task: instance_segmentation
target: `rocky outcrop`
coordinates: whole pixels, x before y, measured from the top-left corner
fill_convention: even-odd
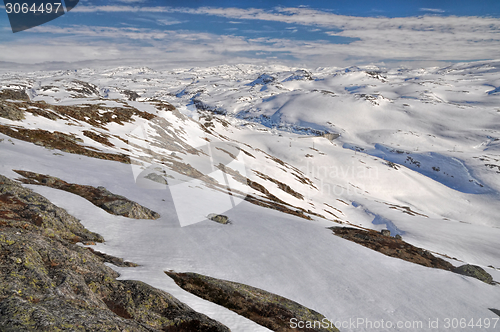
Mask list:
[[[493,277],[482,268],[478,266],[467,264],[466,264],[453,269],[453,272],[463,275],[473,277],[484,282],[488,284],[493,284]]]
[[[380,252],[388,256],[399,258],[410,262],[425,266],[447,270],[463,275],[473,277],[489,284],[495,284],[491,275],[479,266],[466,264],[459,267],[455,267],[450,263],[443,259],[436,257],[429,252],[421,248],[416,247],[402,240],[401,235],[396,235],[394,238],[390,236],[390,230],[382,230],[380,233],[373,230],[365,230],[346,227],[331,227],[335,235],[362,245],[369,248]]]
[[[0,91],[0,100],[16,100],[29,101],[30,99],[28,95],[25,91],[26,90],[14,89],[5,89]]]
[[[87,185],[83,185],[68,183],[58,178],[27,171],[15,170],[15,172],[23,176],[18,180],[26,184],[42,185],[70,192],[82,197],[111,214],[123,216],[136,219],[158,219],[161,215],[139,204],[130,200],[123,196],[117,195],[110,192],[105,187],[95,187]]]
[[[127,123],[132,123],[138,118],[150,120],[154,119],[156,115],[128,106],[120,107],[110,107],[103,103],[72,105],[52,105],[42,101],[31,101],[24,90],[0,90],[0,117],[15,121],[20,121],[26,118],[26,113],[35,116],[41,116],[54,121],[61,120],[73,124],[77,122],[85,122],[93,127],[94,131],[83,131],[84,135],[102,144],[106,147],[114,147],[108,139],[109,130],[106,126],[112,123],[120,125]],[[94,158],[117,161],[124,163],[130,163],[130,157],[122,153],[112,153],[100,151],[94,148],[84,145],[82,138],[76,138],[73,134],[37,129],[24,128],[7,124],[0,124],[0,132],[10,137],[28,142],[51,149],[57,149],[68,153],[79,154]],[[74,91],[86,95],[91,94],[99,95],[99,91],[91,84],[79,81],[72,81],[77,83],[77,90],[68,87],[68,91]],[[102,128],[102,132],[97,131]]]
[[[8,103],[0,103],[0,117],[15,121],[19,121],[25,119],[25,117],[24,112],[16,107],[14,107]]]
[[[402,240],[400,237],[396,238],[390,237],[390,231],[386,230],[382,233],[371,230],[367,230],[345,227],[331,227],[330,229],[338,236],[357,243],[369,248],[380,252],[388,256],[399,258],[410,262],[425,266],[447,270],[451,270],[454,268],[452,264],[444,260],[433,255],[429,252],[421,248],[416,247]]]
[[[165,273],[171,277],[177,284],[185,290],[192,293],[197,296],[225,307],[253,321],[274,331],[282,332],[287,331],[305,331],[309,332],[330,331],[338,331],[338,329],[331,327],[326,328],[322,327],[308,328],[292,328],[290,323],[294,318],[298,321],[307,322],[319,322],[326,318],[317,312],[288,299],[265,291],[257,288],[242,284],[209,277],[194,273],[177,273],[170,271]]]
[[[228,217],[224,215],[212,214],[211,214],[207,217],[211,220],[221,224],[229,224],[231,223]]]
[[[166,179],[162,176],[156,173],[149,173],[149,174],[145,176],[145,178],[150,180],[164,185],[168,185],[168,183]]]
[[[54,205],[44,197],[33,192],[21,186],[17,183],[0,175],[0,227],[6,227],[7,226],[20,228],[29,231],[36,231],[41,234],[50,238],[67,241],[72,243],[81,242],[102,242],[103,238],[99,235],[85,229],[76,218],[67,213],[66,210],[60,208]]]
[[[196,312],[167,293],[138,281],[117,281],[118,274],[102,263],[106,258],[96,256],[91,250],[74,244],[75,241],[103,241],[102,237],[85,229],[76,219],[41,196],[0,175],[0,272],[0,330],[7,331],[187,331],[228,332],[228,328],[202,314]]]

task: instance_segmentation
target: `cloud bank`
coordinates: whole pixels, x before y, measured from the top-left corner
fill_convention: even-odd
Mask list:
[[[200,21],[208,16],[223,17],[235,22],[251,20],[282,22],[312,29],[320,27],[330,29],[325,35],[357,38],[349,44],[337,44],[326,41],[304,41],[265,37],[253,38],[241,36],[155,29],[121,27],[76,26],[63,28],[48,25],[29,30],[30,37],[23,41],[9,43],[7,52],[0,55],[0,60],[32,63],[47,61],[51,49],[61,50],[60,57],[64,60],[65,48],[71,55],[70,60],[96,60],[114,58],[155,57],[162,55],[172,61],[199,61],[232,62],[235,58],[250,61],[259,58],[280,59],[302,65],[315,66],[341,66],[354,64],[407,61],[465,61],[500,58],[500,21],[494,18],[445,16],[430,15],[400,18],[344,16],[307,8],[277,8],[273,10],[205,7],[199,8],[145,7],[129,5],[113,6],[78,6],[73,11],[79,13],[111,12],[116,13],[177,13],[199,15]],[[54,36],[50,44],[37,42],[39,34]],[[28,41],[35,52],[24,53]],[[110,52],[102,51],[102,45],[108,45]],[[437,12],[436,8],[422,8],[422,10]],[[74,47],[81,50],[75,55]],[[164,20],[163,25],[171,21]]]

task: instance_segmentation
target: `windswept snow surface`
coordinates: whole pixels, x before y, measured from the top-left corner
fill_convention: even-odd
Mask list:
[[[78,196],[45,187],[30,186],[82,220],[84,225],[107,239],[95,249],[141,264],[136,268],[120,268],[121,278],[139,279],[163,289],[236,331],[267,330],[225,309],[203,301],[179,289],[162,271],[195,272],[243,283],[282,295],[313,309],[338,322],[361,321],[422,322],[423,326],[395,329],[358,324],[339,328],[343,331],[446,331],[445,318],[475,320],[498,317],[487,308],[500,309],[500,287],[442,270],[427,268],[386,256],[333,235],[326,227],[347,224],[380,230],[386,228],[409,243],[448,257],[454,265],[471,264],[481,265],[500,282],[500,216],[500,93],[500,61],[488,61],[441,68],[385,70],[373,67],[299,69],[280,66],[226,66],[159,71],[146,68],[117,68],[101,71],[89,69],[21,74],[5,73],[0,76],[0,87],[27,89],[32,99],[60,105],[100,104],[104,107],[131,106],[159,117],[152,122],[136,117],[132,123],[109,123],[101,129],[74,119],[51,120],[28,113],[24,121],[1,119],[2,124],[72,133],[88,146],[108,152],[128,152],[132,158],[132,166],[49,150],[0,134],[0,173],[15,178],[14,168],[53,175],[69,182],[105,187],[162,214],[159,220],[135,220],[109,215]],[[246,194],[262,198],[258,184],[281,201],[313,218],[308,220],[241,201]],[[104,146],[81,133],[87,129],[107,136],[113,147]],[[169,187],[140,178],[153,169],[169,181]],[[221,225],[205,219],[210,212],[227,214],[233,224]],[[250,186],[233,173],[222,173],[215,162],[233,158],[222,163],[258,185]],[[212,178],[186,176],[185,164]],[[158,101],[170,102],[181,112],[158,109]],[[230,184],[232,196],[212,183]],[[493,327],[475,326],[471,331],[494,331]],[[322,136],[326,133],[341,134],[333,142]],[[438,319],[440,328],[429,327],[429,322]]]

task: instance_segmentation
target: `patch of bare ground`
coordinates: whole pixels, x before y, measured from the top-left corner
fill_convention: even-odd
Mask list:
[[[94,188],[93,186],[68,183],[58,178],[47,175],[31,172],[19,170],[13,170],[25,178],[17,179],[26,184],[41,185],[69,192],[80,196],[111,214],[137,219],[158,219],[161,215],[139,204],[130,200],[123,196],[117,195],[110,192],[103,187]]]
[[[114,161],[118,161],[124,163],[130,163],[130,159],[127,155],[121,154],[108,153],[94,150],[89,147],[83,146],[77,143],[82,140],[71,135],[58,132],[52,132],[40,129],[29,129],[17,127],[13,127],[0,124],[0,132],[10,137],[45,147],[49,149],[57,149],[69,153],[82,155],[95,158]]]
[[[343,214],[343,212],[337,208],[334,207],[326,203],[323,203],[330,208],[331,208],[342,214]]]
[[[422,214],[412,210],[409,206],[404,206],[393,204],[388,203],[384,202],[377,201],[375,202],[383,203],[389,206],[390,209],[397,210],[409,215],[413,216],[417,216],[416,215],[428,218],[428,216],[424,214]]]
[[[303,195],[295,191],[289,186],[286,184],[268,176],[260,172],[254,170],[255,174],[261,178],[265,180],[269,181],[277,185],[279,189],[296,198],[303,200]]]
[[[177,129],[173,127],[171,123],[164,118],[157,117],[149,121],[149,126],[155,131],[148,134],[149,143],[151,147],[156,147],[178,153],[187,154],[192,154],[197,155],[203,152],[197,149],[196,149],[179,138],[182,135],[187,135],[182,129]],[[176,109],[175,112],[179,112]]]
[[[75,92],[75,94],[73,94],[73,97],[78,98],[83,98],[91,96],[99,96],[100,94],[99,88],[95,85],[90,83],[78,80],[72,80],[69,87],[66,88],[67,91]]]
[[[91,139],[104,145],[106,145],[110,147],[114,147],[115,146],[111,143],[109,141],[107,136],[102,134],[99,134],[95,132],[87,130],[84,130],[83,133],[84,136],[91,138]]]
[[[311,215],[315,215],[321,218],[325,218],[325,217],[309,210],[307,211],[299,207],[292,206],[269,192],[264,186],[242,175],[237,171],[232,169],[229,167],[219,163],[216,167],[230,176],[235,180],[246,185],[264,195],[261,197],[257,197],[249,194],[243,195],[245,200],[256,205],[276,210],[285,213],[297,216],[305,219],[312,220]]]
[[[388,256],[397,258],[420,265],[451,271],[455,267],[450,263],[433,255],[429,252],[421,248],[416,247],[400,239],[384,235],[379,232],[372,230],[367,230],[345,227],[332,227],[328,229],[331,229],[335,235],[359,244],[371,249],[382,253]]]
[[[25,112],[31,113],[36,116],[42,116],[52,120],[63,119],[68,120],[73,119],[87,123],[95,127],[104,128],[105,124],[114,123],[122,125],[126,122],[132,123],[134,121],[133,117],[135,116],[150,120],[154,119],[156,115],[128,106],[118,107],[111,107],[100,103],[94,104],[66,105],[55,105],[49,104],[44,101],[32,101],[20,100],[16,102],[12,102],[0,99],[2,106],[21,108]]]
[[[442,269],[466,276],[475,278],[489,284],[497,284],[489,273],[479,266],[467,264],[456,267],[447,261],[435,256],[428,251],[410,244],[397,237],[391,237],[389,231],[385,230],[381,232],[377,232],[373,230],[365,229],[360,229],[344,227],[332,227],[331,229],[335,235],[362,245],[371,249],[382,253],[388,256],[397,258],[427,267]],[[389,235],[382,234],[382,232],[389,232]]]
[[[189,292],[204,299],[225,307],[230,310],[251,320],[273,331],[280,332],[296,331],[307,332],[338,332],[338,329],[332,326],[325,327],[318,324],[312,327],[296,328],[291,328],[290,321],[293,319],[304,322],[322,321],[325,317],[317,312],[288,299],[260,289],[239,283],[214,278],[194,273],[176,273],[172,271],[164,272],[173,279],[180,287]]]
[[[303,210],[299,209],[300,208],[293,209],[293,207],[277,203],[272,201],[268,201],[251,195],[246,195],[245,200],[251,203],[259,206],[268,208],[276,210],[285,213],[297,216],[309,220],[313,220],[309,215],[305,214]]]

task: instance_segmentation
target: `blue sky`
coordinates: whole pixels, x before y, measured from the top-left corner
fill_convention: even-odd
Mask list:
[[[500,1],[465,1],[461,0],[447,1],[328,1],[312,0],[307,2],[296,0],[267,1],[125,0],[81,0],[78,6],[62,17],[38,27],[13,34],[5,11],[0,16],[0,42],[4,51],[0,53],[0,61],[35,63],[55,61],[126,62],[187,64],[206,65],[240,62],[281,62],[288,64],[311,66],[338,66],[362,64],[443,63],[500,58]]]

